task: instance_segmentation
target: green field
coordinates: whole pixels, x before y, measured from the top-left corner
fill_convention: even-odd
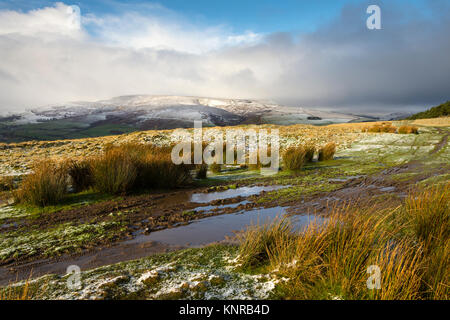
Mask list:
[[[9,125],[6,123],[0,123],[0,142],[19,142],[37,140],[51,141],[53,140],[74,139],[96,137],[120,134],[133,132],[138,130],[138,129],[129,125],[119,124],[109,124],[91,125],[80,122],[65,120],[53,120],[45,122],[20,125]]]

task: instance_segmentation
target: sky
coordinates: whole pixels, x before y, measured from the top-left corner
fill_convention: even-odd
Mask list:
[[[17,112],[33,107],[79,100],[93,101],[122,95],[141,94],[182,95],[269,100],[288,105],[356,113],[416,112],[450,99],[450,3],[445,0],[319,0],[315,1],[289,0],[280,1],[264,0],[197,0],[125,1],[103,0],[84,1],[0,0],[0,113]],[[381,30],[369,30],[366,25],[368,5],[377,4],[381,10]]]

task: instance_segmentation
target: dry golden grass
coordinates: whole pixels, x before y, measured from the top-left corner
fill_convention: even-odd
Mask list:
[[[94,186],[94,179],[92,170],[91,161],[87,160],[82,160],[78,161],[74,160],[68,160],[64,165],[67,172],[70,178],[72,186],[75,192],[81,192],[90,188]]]
[[[0,192],[5,191],[9,191],[13,190],[15,186],[14,179],[12,176],[0,176]]]
[[[66,160],[67,159],[81,161],[86,158],[100,155],[111,145],[116,146],[130,144],[154,144],[158,146],[169,146],[175,142],[171,137],[173,130],[151,130],[114,136],[81,139],[65,140],[16,143],[6,144],[0,142],[0,176],[18,172],[26,173],[32,170],[33,164],[40,159]],[[346,126],[327,126],[319,127],[308,125],[281,126],[271,125],[205,128],[204,132],[211,130],[217,130],[224,132],[228,129],[254,129],[257,133],[261,129],[271,130],[275,129],[279,130],[281,150],[293,145],[303,144],[321,145],[329,141],[335,141],[339,148],[344,148],[349,146],[364,135],[353,123]]]
[[[370,126],[362,128],[362,132],[377,133],[395,133],[397,132],[397,128],[390,123],[386,123],[384,122],[380,124],[374,124]]]
[[[406,201],[405,209],[402,216],[405,220],[407,225],[414,235],[414,238],[420,241],[424,251],[427,267],[424,273],[424,285],[429,292],[432,298],[441,299],[450,299],[450,209],[449,205],[450,201],[450,183],[443,186],[436,186],[424,191],[416,192],[411,193]]]
[[[332,209],[332,213],[324,223],[313,222],[303,231],[294,233],[292,227],[287,220],[276,221],[269,225],[261,226],[253,226],[241,236],[240,258],[245,268],[265,267],[268,271],[288,280],[279,284],[277,288],[277,296],[289,299],[332,299],[336,297],[344,299],[372,299],[395,300],[422,299],[449,299],[450,246],[448,197],[450,193],[448,188],[435,188],[410,195],[404,206],[397,208],[388,208],[383,210],[370,206],[363,209],[349,205]],[[377,266],[380,271],[380,289],[370,289],[367,285],[369,278],[368,270],[369,266]]]
[[[120,194],[129,192],[135,184],[137,177],[138,170],[130,154],[124,150],[116,149],[109,149],[103,155],[93,159],[91,164],[93,173],[94,187],[100,192],[108,194]]]
[[[307,161],[307,151],[304,146],[299,146],[297,147],[291,147],[285,150],[282,157],[283,159],[284,169],[289,170],[298,170],[302,168],[305,164]]]
[[[172,162],[171,155],[171,146],[161,147],[133,143],[129,143],[118,146],[108,146],[103,155],[92,160],[91,164],[93,175],[95,188],[104,193],[113,194],[127,193],[140,189],[163,188],[174,188],[189,183],[191,179],[190,170],[196,166],[183,164],[177,165]]]
[[[398,133],[401,134],[418,134],[418,128],[414,126],[403,125],[398,128]]]
[[[425,243],[440,241],[450,238],[450,209],[449,205],[450,201],[450,195],[448,191],[450,188],[450,183],[443,186],[436,186],[426,190],[417,192],[410,193],[406,201],[405,208],[405,215],[410,228],[413,230],[416,237]],[[442,189],[448,190],[443,192]]]
[[[0,301],[3,300],[29,300],[31,299],[29,289],[29,282],[27,281],[24,286],[18,287],[13,287],[9,286],[3,289],[0,288]]]
[[[199,179],[206,179],[207,177],[207,175],[208,165],[204,164],[200,165],[196,165],[196,178]]]
[[[138,183],[136,187],[140,189],[167,188],[176,188],[190,183],[192,178],[190,171],[196,166],[183,164],[177,165],[172,162],[170,153],[164,151],[160,153],[149,153],[136,161],[138,170]]]
[[[415,120],[411,122],[412,125],[429,126],[442,126],[442,127],[446,126],[450,126],[450,117],[439,117],[441,118],[425,119],[421,119]]]
[[[80,139],[49,141],[14,143],[8,144],[0,143],[0,176],[18,172],[25,173],[32,169],[34,163],[41,159],[50,157],[56,160],[70,159],[75,160],[82,160],[87,157],[100,155],[107,145],[113,144],[117,146],[129,143],[151,143],[162,146],[166,146],[173,142],[170,137],[174,130],[150,130],[114,136]],[[310,125],[279,126],[275,125],[254,125],[231,127],[205,128],[204,131],[217,130],[224,132],[228,129],[254,129],[257,133],[261,129],[271,130],[276,129],[280,131],[280,145],[282,150],[293,145],[304,144],[321,145],[333,140],[339,149],[348,147],[355,141],[364,137],[367,133],[361,132],[363,128],[369,127],[368,123],[344,123],[318,127]],[[450,126],[450,117],[432,119],[423,119],[412,121],[387,121],[370,123],[370,125],[394,124],[398,126],[404,125],[425,126]]]
[[[220,173],[222,170],[222,166],[220,164],[214,163],[215,164],[211,164],[209,167],[211,171],[211,172],[216,173]]]
[[[262,226],[250,226],[245,234],[237,234],[240,241],[239,259],[242,267],[244,268],[253,267],[257,267],[266,262],[272,249],[272,246],[276,244],[277,241],[288,241],[292,236],[292,228],[288,220],[281,218],[269,224],[265,224]]]
[[[329,142],[331,143],[328,143],[324,146],[319,149],[319,153],[318,158],[319,161],[323,161],[332,160],[336,151],[336,144],[333,142]]]
[[[68,186],[66,173],[62,166],[58,163],[53,161],[47,160],[48,161],[43,161],[36,164],[32,173],[26,176],[22,182],[19,189],[13,193],[15,198],[16,202],[24,203],[43,207],[49,205],[58,204],[63,199],[67,192]]]
[[[316,147],[313,144],[309,143],[304,146],[306,154],[305,155],[306,162],[312,162],[316,151]]]

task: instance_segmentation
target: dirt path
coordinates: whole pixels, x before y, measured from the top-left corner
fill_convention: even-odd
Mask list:
[[[33,258],[23,261],[17,261],[0,267],[0,285],[4,285],[12,281],[28,279],[31,273],[33,278],[50,273],[64,274],[68,266],[76,264],[83,270],[87,270],[102,266],[135,259],[158,253],[181,249],[182,247],[153,242],[133,243],[124,240],[133,238],[138,234],[132,230],[147,230],[147,234],[155,230],[160,230],[189,223],[199,219],[256,208],[267,208],[280,206],[289,207],[288,212],[292,214],[324,214],[335,205],[360,202],[365,203],[375,196],[386,194],[386,190],[398,196],[405,196],[411,181],[393,182],[388,179],[392,174],[420,170],[420,163],[413,162],[385,170],[375,175],[364,177],[349,179],[342,187],[335,191],[306,197],[303,203],[293,202],[287,202],[281,203],[277,201],[266,203],[262,206],[250,201],[246,204],[235,207],[212,211],[206,214],[201,213],[185,216],[181,212],[204,206],[235,204],[251,198],[238,197],[202,204],[188,202],[194,190],[186,192],[174,192],[164,195],[148,195],[131,197],[122,202],[110,201],[63,212],[61,216],[49,221],[40,220],[36,223],[42,227],[80,216],[82,220],[88,220],[94,217],[98,219],[108,219],[110,211],[133,210],[128,221],[130,227],[128,233],[114,242],[106,243],[93,250],[76,255],[65,255],[59,258],[49,259],[39,259]],[[416,181],[424,179],[432,173],[417,178]],[[398,197],[399,204],[402,199]]]
[[[450,133],[447,132],[442,138],[441,140],[431,152],[430,155],[436,154],[437,153],[443,148],[445,147],[448,142],[448,138],[450,134]],[[439,132],[440,133],[444,133],[444,130],[440,128],[436,128]]]
[[[424,166],[420,161],[416,160],[408,163],[392,167],[372,175],[353,178],[346,180],[338,190],[307,196],[301,201],[278,200],[259,204],[253,201],[251,196],[247,198],[241,196],[199,204],[190,201],[192,194],[208,192],[208,188],[198,188],[158,194],[131,196],[126,197],[120,200],[112,200],[63,211],[57,214],[45,215],[35,220],[25,221],[26,227],[37,227],[43,229],[66,222],[95,223],[111,220],[111,213],[125,212],[132,213],[123,215],[120,221],[127,225],[127,229],[124,233],[117,236],[115,240],[108,243],[102,243],[94,250],[86,251],[78,255],[65,255],[59,258],[51,259],[41,259],[37,256],[23,261],[16,261],[0,267],[0,286],[15,280],[27,279],[33,270],[33,277],[50,273],[65,274],[67,266],[75,264],[86,270],[123,261],[140,258],[157,253],[180,249],[180,246],[172,246],[154,242],[138,243],[128,243],[124,240],[134,239],[139,232],[150,233],[155,231],[187,224],[200,219],[241,211],[246,211],[257,208],[267,208],[280,206],[288,207],[287,212],[294,214],[326,214],[331,207],[345,203],[362,203],[366,205],[372,199],[378,196],[391,195],[390,204],[397,201],[399,205],[411,186],[434,175],[448,172],[448,168],[437,168],[433,170],[423,170]],[[430,153],[430,157],[441,150],[448,142],[449,133],[447,131],[440,141]],[[200,207],[222,206],[230,204],[238,204],[237,206],[211,210],[206,213],[194,211]],[[418,173],[406,181],[392,179],[393,175],[412,172]],[[444,133],[443,129],[438,129],[440,133]],[[241,183],[238,187],[247,184]]]

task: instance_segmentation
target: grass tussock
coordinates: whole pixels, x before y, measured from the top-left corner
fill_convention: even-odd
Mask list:
[[[304,166],[307,161],[307,151],[305,147],[303,146],[299,146],[297,147],[291,147],[285,150],[283,154],[283,160],[284,168],[287,170],[299,170]]]
[[[120,194],[129,192],[133,187],[137,179],[137,167],[131,155],[125,151],[126,150],[116,149],[112,149],[106,150],[104,154],[92,160],[92,169],[94,180],[94,188],[100,192],[108,194]]]
[[[449,214],[448,201],[450,188],[435,188],[411,194],[402,207],[381,209],[369,206],[364,209],[347,206],[332,209],[332,213],[325,222],[313,222],[305,230],[293,232],[288,220],[276,221],[269,225],[251,228],[241,237],[240,258],[244,268],[265,268],[265,272],[274,274],[278,277],[289,280],[279,282],[275,291],[276,298],[293,299],[380,299],[387,300],[432,299],[449,299],[450,244],[449,231]],[[373,277],[379,271],[379,282]]]
[[[192,178],[191,171],[196,167],[192,165],[175,165],[171,158],[171,147],[162,147],[133,143],[118,146],[108,145],[100,156],[85,159],[81,161],[71,160],[61,164],[51,161],[40,162],[36,164],[32,174],[26,176],[18,190],[14,192],[16,202],[39,206],[60,205],[68,190],[70,184],[75,192],[81,192],[91,188],[101,193],[115,195],[156,188],[176,188],[190,183]]]
[[[164,151],[158,152],[149,152],[135,160],[136,166],[138,171],[136,188],[141,189],[166,188],[177,188],[190,183],[192,178],[190,171],[193,166],[181,164],[176,166],[172,161],[170,153]]]
[[[15,187],[14,177],[10,176],[1,176],[0,179],[0,192],[5,191],[10,191],[14,189]]]
[[[119,146],[107,148],[104,154],[92,161],[92,169],[96,188],[103,193],[114,194],[128,193],[137,190],[157,188],[176,188],[191,182],[191,177],[190,170],[195,167],[188,165],[176,165],[171,160],[171,147],[158,147],[150,145],[136,144],[128,144]]]
[[[420,133],[417,131],[420,130],[416,127],[415,126],[403,125],[398,128],[398,133],[401,134],[416,134]]]
[[[270,159],[272,158],[272,150],[271,146],[266,147],[268,148],[263,149],[259,149],[255,151],[256,155],[249,155],[249,161],[248,160],[249,163],[247,167],[250,170],[259,170],[262,168],[268,168],[272,166],[271,162],[264,161],[264,165],[261,158],[261,154],[259,153],[262,153]],[[256,159],[256,163],[254,163],[254,159]],[[253,161],[250,161],[253,157]]]
[[[437,299],[449,299],[450,297],[450,233],[450,210],[449,206],[450,200],[450,184],[439,187],[435,186],[427,190],[411,193],[407,199],[405,207],[402,216],[414,238],[422,244],[427,266],[424,273],[424,290],[428,292],[431,297]]]
[[[304,147],[306,153],[305,154],[305,158],[306,162],[311,162],[313,161],[316,150],[315,146],[312,144],[306,144]]]
[[[240,263],[243,268],[258,267],[267,261],[269,252],[272,250],[272,246],[281,241],[288,241],[292,236],[292,228],[288,220],[279,218],[272,223],[261,226],[255,225],[248,228],[247,232],[238,236],[240,241]]]
[[[50,205],[57,204],[62,201],[66,194],[68,187],[67,176],[63,167],[59,163],[49,160],[40,162],[33,167],[33,172],[24,178],[19,189],[14,192],[15,202],[44,207]]]
[[[363,132],[376,133],[395,133],[397,132],[397,128],[391,124],[389,123],[384,123],[380,124],[376,124],[372,126],[363,128],[362,131]]]
[[[443,188],[449,191],[450,183],[446,185],[439,187],[436,186],[422,191],[410,193],[406,201],[404,214],[409,226],[414,233],[415,237],[423,242],[428,243],[428,242],[436,244],[443,239],[448,239],[450,236],[450,210],[449,206],[450,196],[449,192],[439,191]]]
[[[319,149],[318,157],[318,161],[323,161],[332,160],[336,151],[336,144],[333,142],[331,142],[327,144]]]
[[[87,160],[77,161],[73,160],[69,160],[65,165],[66,166],[65,170],[66,170],[70,178],[71,184],[75,192],[81,192],[86,190],[94,186],[94,179],[93,175],[91,162]]]
[[[0,301],[12,301],[27,300],[31,300],[30,293],[30,289],[28,280],[23,286],[22,286],[15,287],[9,286],[5,288],[0,288]]]
[[[210,168],[211,172],[216,173],[216,174],[221,172],[222,171],[222,167],[221,164],[216,163],[212,163],[214,164],[211,164],[209,168]]]
[[[195,177],[198,179],[206,179],[207,177],[208,165],[204,164],[200,164],[202,165],[196,165],[195,172]]]

